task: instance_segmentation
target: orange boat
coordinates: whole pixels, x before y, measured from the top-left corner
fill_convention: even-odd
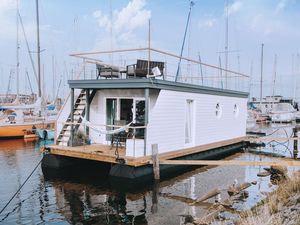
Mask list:
[[[51,127],[49,128],[53,128],[54,126],[54,121],[39,121],[41,122],[36,122],[20,124],[10,124],[0,125],[0,139],[19,138],[23,138],[26,133],[23,131],[30,130],[31,130],[35,128],[45,129]]]

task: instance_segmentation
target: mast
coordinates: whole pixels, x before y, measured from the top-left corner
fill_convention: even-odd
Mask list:
[[[189,24],[190,18],[192,7],[193,7],[195,3],[192,1],[190,1],[190,5],[187,21],[185,29],[185,31],[182,45],[181,52],[178,64],[177,72],[176,74],[175,81],[176,83],[179,75],[179,73],[180,68],[182,57],[182,56],[184,48],[185,42],[187,31],[187,29]]]
[[[39,29],[39,11],[38,0],[36,0],[36,14],[37,30],[37,54],[38,70],[38,96],[40,99],[41,95],[41,76],[40,59],[40,46]]]
[[[262,102],[262,97],[263,91],[262,93],[263,83],[263,51],[264,45],[262,42],[261,49],[261,70],[260,85],[260,105]]]
[[[150,75],[150,68],[151,52],[151,22],[149,18],[148,25],[148,64],[147,75]]]
[[[16,32],[17,36],[16,43],[16,78],[17,80],[16,79],[17,91],[17,100],[19,100],[19,74],[20,70],[19,65],[20,64],[19,61],[19,0],[16,0],[16,4],[17,8],[16,13]]]
[[[225,70],[226,68],[225,73],[225,89],[227,89],[227,78],[228,62],[228,25],[229,21],[228,6],[228,0],[226,0],[226,12],[225,29]]]
[[[274,66],[273,71],[274,69],[273,74],[273,85],[272,89],[273,87],[272,92],[272,97],[274,97],[275,93],[276,76],[277,74],[276,75],[277,71],[277,56],[275,53],[274,58]]]

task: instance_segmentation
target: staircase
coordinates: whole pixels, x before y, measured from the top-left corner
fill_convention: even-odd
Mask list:
[[[96,93],[96,90],[93,90],[91,94],[89,99],[86,98],[86,92],[83,88],[81,91],[74,104],[73,129],[74,127],[73,133],[75,134],[78,130],[82,121],[82,117],[86,116],[85,115],[86,109],[86,103],[87,99],[91,104],[91,102]],[[57,137],[56,142],[57,145],[65,146],[69,146],[71,143],[70,144],[71,136],[71,130],[72,124],[71,117],[71,113],[70,113],[67,119],[65,124],[63,125],[62,129]]]

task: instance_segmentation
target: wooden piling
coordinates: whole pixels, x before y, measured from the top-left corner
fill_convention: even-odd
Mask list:
[[[294,139],[294,143],[293,154],[294,159],[297,159],[298,153],[298,140],[296,139]],[[294,127],[296,128],[293,128],[294,136],[294,138],[297,138],[298,136],[298,127]]]
[[[159,180],[160,178],[159,163],[158,145],[156,144],[152,144],[152,154],[153,168],[154,178],[155,180]]]

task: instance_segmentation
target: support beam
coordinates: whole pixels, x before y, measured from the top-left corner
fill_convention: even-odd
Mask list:
[[[70,146],[73,146],[74,134],[74,88],[71,88],[71,94],[70,98],[71,96],[70,102],[71,106],[70,104],[71,108],[70,113],[71,124],[72,122],[71,126],[71,128],[70,135],[71,133],[70,140]]]
[[[232,160],[161,160],[160,159],[159,164],[164,165],[200,165],[198,166],[202,165],[223,166],[230,166],[228,165],[235,166],[300,166],[300,161],[290,160],[267,161],[252,161]],[[150,162],[151,164],[154,162]]]
[[[85,108],[86,112],[85,113],[87,122],[88,121],[90,121],[90,102],[91,104],[90,99],[90,89],[86,89],[86,106]],[[87,126],[86,125],[86,129],[85,133],[86,131],[86,136],[89,136],[89,127]]]
[[[146,156],[147,140],[147,129],[149,113],[149,88],[146,88],[145,91],[145,122],[144,126],[145,124],[144,137],[144,156]]]

